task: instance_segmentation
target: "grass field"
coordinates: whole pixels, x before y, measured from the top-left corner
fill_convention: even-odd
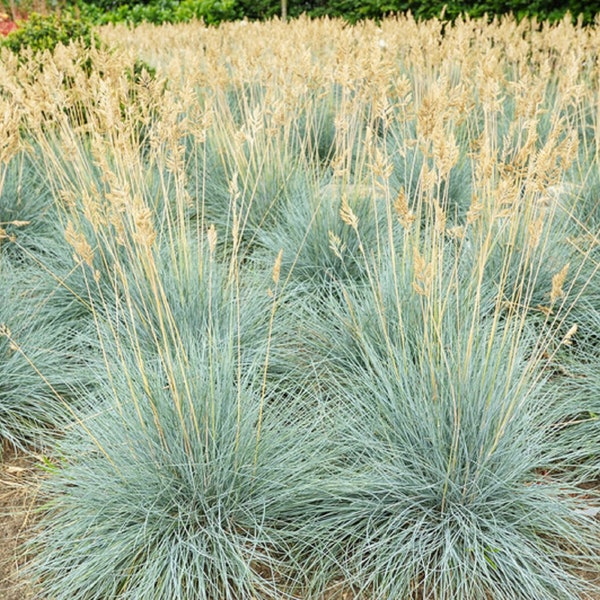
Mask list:
[[[26,563],[22,576],[41,599],[238,600],[356,598],[390,600],[560,600],[599,597],[600,433],[600,29],[503,20],[417,23],[408,17],[351,26],[336,20],[228,24],[99,29],[100,49],[59,46],[53,54],[1,54],[0,67],[0,432],[6,446],[34,453],[41,489],[22,552]]]

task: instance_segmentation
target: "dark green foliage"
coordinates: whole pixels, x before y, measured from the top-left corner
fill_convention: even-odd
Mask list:
[[[419,20],[442,16],[452,20],[463,14],[473,17],[513,14],[519,19],[535,17],[538,21],[545,20],[555,21],[562,19],[568,12],[575,18],[581,15],[584,23],[592,23],[600,8],[600,2],[596,0],[589,2],[582,0],[537,0],[533,2],[522,0],[484,0],[476,3],[460,0],[450,3],[443,0],[362,0],[358,2],[351,0],[289,0],[288,5],[288,15],[293,18],[305,13],[312,17],[326,16],[343,18],[353,23],[362,19],[379,19],[387,15],[410,12]],[[97,23],[126,22],[137,24],[145,21],[154,23],[175,22],[184,22],[194,19],[202,19],[208,24],[216,24],[220,22],[245,18],[252,20],[272,18],[281,14],[281,2],[277,0],[175,0],[141,0],[134,3],[128,3],[121,0],[95,0],[79,4],[82,14]]]
[[[1,45],[17,53],[29,47],[34,53],[54,50],[58,44],[66,45],[73,41],[80,41],[87,47],[91,47],[94,43],[92,38],[91,27],[88,22],[66,15],[59,16],[55,14],[45,16],[37,13],[31,13],[27,20],[21,23],[19,28],[7,36]]]
[[[443,16],[453,19],[465,13],[472,17],[499,15],[511,13],[519,18],[536,17],[540,20],[559,20],[568,12],[575,16],[582,14],[585,22],[592,22],[596,13],[600,10],[600,2],[564,1],[557,0],[550,2],[540,0],[533,2],[522,0],[485,0],[481,2],[472,2],[461,0],[454,2],[446,2],[442,0],[431,0],[424,2],[417,0],[364,0],[358,3],[348,0],[315,1],[310,3],[310,8],[304,9],[312,16],[322,16],[326,15],[343,17],[352,22],[365,18],[380,18],[386,14],[410,11],[416,18],[421,19]]]
[[[243,17],[242,13],[234,0],[163,0],[133,3],[132,4],[122,3],[118,1],[108,3],[114,5],[108,10],[94,3],[81,2],[78,8],[83,19],[99,24],[125,22],[133,24],[148,22],[157,24],[187,22],[195,19],[202,20],[208,24],[217,24],[223,21],[231,21]]]

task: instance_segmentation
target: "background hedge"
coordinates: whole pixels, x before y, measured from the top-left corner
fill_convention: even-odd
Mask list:
[[[288,0],[288,15],[292,17],[305,13],[313,17],[327,16],[344,18],[351,22],[367,18],[378,19],[388,14],[410,11],[417,19],[427,19],[444,14],[446,18],[453,19],[462,14],[477,17],[512,13],[519,19],[536,16],[538,20],[560,21],[569,12],[574,18],[582,18],[585,23],[593,23],[600,10],[600,0],[480,0],[474,1],[456,0],[452,1],[444,0]],[[195,18],[203,19],[210,24],[216,24],[222,21],[246,18],[250,20],[267,19],[281,14],[281,0],[142,0],[132,3],[125,0],[79,0],[78,8],[82,15],[98,23],[127,21],[135,24],[144,21],[157,23],[188,21]]]

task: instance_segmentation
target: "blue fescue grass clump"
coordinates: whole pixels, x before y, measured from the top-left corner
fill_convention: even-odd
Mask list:
[[[11,260],[0,255],[0,358],[0,438],[14,447],[22,449],[47,443],[53,434],[58,434],[69,420],[70,405],[74,396],[80,393],[85,379],[81,370],[82,364],[77,354],[79,348],[78,335],[70,322],[51,299],[53,284],[39,270],[29,267],[15,266]]]
[[[576,568],[595,568],[597,549],[596,525],[589,515],[589,501],[575,485],[541,475],[549,466],[547,451],[553,447],[554,414],[549,405],[558,401],[544,387],[543,362],[529,359],[536,349],[535,331],[518,318],[507,319],[489,314],[478,292],[467,284],[473,273],[456,269],[457,259],[448,256],[430,295],[412,285],[415,267],[406,256],[395,273],[380,273],[372,291],[348,286],[341,302],[324,323],[314,322],[304,338],[324,342],[312,345],[311,356],[327,358],[335,374],[330,384],[338,403],[344,407],[346,417],[336,430],[336,438],[345,452],[338,476],[337,507],[324,516],[320,524],[336,542],[329,546],[333,561],[360,597],[387,598],[433,597],[438,598],[574,598],[585,591],[585,584],[577,577]],[[335,333],[325,337],[319,327],[332,327]]]
[[[85,329],[85,323],[74,318],[77,299],[65,284],[72,270],[71,253],[65,239],[51,189],[39,161],[40,156],[34,146],[19,151],[2,165],[2,179],[0,187],[0,325],[2,332],[0,339],[0,440],[21,450],[41,447],[61,432],[70,419],[75,397],[88,385],[84,372],[85,356],[82,352],[80,333]]]
[[[338,183],[326,180],[322,183],[310,181],[288,198],[282,215],[276,225],[259,233],[256,241],[269,251],[268,257],[282,249],[282,276],[298,284],[304,284],[322,292],[333,289],[342,281],[366,281],[368,270],[366,257],[377,252],[378,243],[386,230],[385,213],[382,209],[383,201],[375,197],[375,192],[370,186]],[[339,218],[343,203],[347,203],[364,225],[360,236]],[[377,204],[380,210],[378,215]]]
[[[300,448],[311,444],[302,431],[291,426],[282,430],[280,409],[269,408],[260,416],[260,382],[253,381],[251,371],[240,382],[235,361],[230,351],[225,358],[216,348],[202,350],[199,342],[196,355],[188,354],[189,363],[168,386],[155,357],[144,356],[144,372],[130,372],[131,382],[118,375],[123,366],[115,364],[112,371],[113,389],[102,388],[88,415],[82,414],[82,426],[59,446],[65,460],[47,487],[49,509],[41,535],[34,542],[39,551],[34,570],[46,594],[56,598],[122,597],[133,598],[282,598],[297,576],[290,553],[291,537],[285,526],[293,517],[298,495],[314,476],[300,460]],[[263,426],[259,441],[256,424],[262,419]]]
[[[586,329],[579,334],[579,329],[568,346],[564,346],[556,351],[551,364],[552,377],[546,384],[549,389],[548,396],[555,400],[547,409],[553,413],[554,426],[548,434],[552,442],[547,449],[548,461],[552,468],[560,473],[560,477],[587,485],[594,484],[600,476],[600,382],[599,376],[600,358],[600,348],[598,342],[598,336],[600,332],[600,313],[588,304],[586,310],[586,321],[580,319],[578,314],[571,315],[571,321]]]
[[[271,330],[278,290],[269,292],[260,277],[232,277],[235,262],[223,265],[215,259],[216,239],[206,243],[189,235],[179,240],[174,236],[165,236],[154,254],[140,244],[140,261],[129,266],[128,285],[118,282],[120,297],[116,307],[97,305],[94,310],[102,358],[92,365],[96,378],[94,392],[75,416],[75,425],[59,445],[60,464],[45,489],[49,508],[39,535],[33,540],[34,560],[31,571],[44,594],[57,598],[200,598],[282,598],[305,582],[301,565],[306,544],[298,523],[303,520],[303,507],[313,499],[327,449],[322,436],[316,434],[321,425],[300,409],[312,400],[307,393],[283,400],[267,379]]]
[[[0,185],[0,227],[4,232],[1,242],[3,256],[10,257],[13,262],[30,262],[32,257],[41,260],[54,251],[62,236],[58,226],[57,213],[51,189],[39,164],[39,157],[35,151],[20,151],[3,167],[2,178]]]

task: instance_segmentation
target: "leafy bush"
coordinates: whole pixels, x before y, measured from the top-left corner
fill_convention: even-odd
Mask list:
[[[380,19],[387,15],[410,12],[418,19],[428,19],[441,16],[453,20],[462,15],[467,15],[474,18],[512,13],[520,19],[534,17],[540,20],[558,21],[569,12],[575,19],[580,15],[584,23],[592,24],[600,8],[600,3],[577,0],[566,0],[549,4],[541,0],[532,3],[521,0],[492,0],[475,4],[460,0],[450,3],[439,0],[424,2],[413,0],[362,0],[358,2],[351,0],[290,0],[288,4],[288,16],[295,17],[306,14],[314,18],[326,16],[343,18],[353,23],[363,19]],[[153,23],[176,22],[186,22],[192,19],[202,19],[210,25],[223,21],[246,18],[251,20],[272,18],[281,14],[281,2],[277,0],[261,0],[257,2],[241,0],[153,0],[131,3],[120,0],[99,0],[80,4],[82,14],[93,19],[95,23],[124,22],[137,24],[145,21]]]
[[[153,1],[146,3],[112,3],[112,7],[109,11],[96,4],[81,3],[78,10],[80,15],[85,19],[98,24],[117,23],[124,22],[135,25],[145,22],[157,24],[187,22],[195,19],[202,20],[208,24],[217,24],[223,21],[231,21],[240,17],[240,12],[234,0],[160,0],[159,2]]]
[[[17,54],[28,47],[34,54],[46,51],[53,51],[59,43],[67,45],[72,41],[81,41],[85,47],[91,48],[94,43],[91,30],[90,24],[83,20],[75,18],[66,14],[60,16],[56,14],[44,15],[37,13],[31,13],[25,21],[21,22],[19,28],[8,35],[0,44]]]

